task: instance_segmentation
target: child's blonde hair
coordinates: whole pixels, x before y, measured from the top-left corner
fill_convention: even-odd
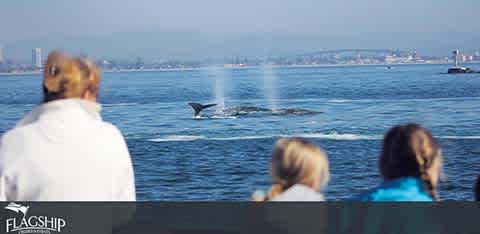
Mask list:
[[[322,189],[327,185],[329,178],[329,168],[327,156],[320,148],[306,140],[299,138],[285,138],[278,140],[272,153],[270,173],[273,179],[273,183],[265,200],[269,200],[296,184],[301,184],[318,189]]]

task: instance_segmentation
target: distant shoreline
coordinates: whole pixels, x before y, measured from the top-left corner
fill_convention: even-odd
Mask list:
[[[272,65],[269,67],[278,68],[317,68],[340,67],[344,67],[367,66],[397,66],[420,65],[447,65],[451,63],[439,62],[433,62],[431,63],[407,63],[389,64],[385,63],[371,64],[326,64],[304,65]],[[129,69],[107,70],[103,70],[103,73],[128,73],[151,72],[173,72],[192,71],[196,71],[207,70],[211,67],[202,67],[198,68],[190,68],[152,69],[145,69],[137,70]],[[31,71],[27,72],[10,72],[12,73],[4,72],[0,72],[0,76],[16,76],[37,75],[41,75],[43,71]],[[215,66],[211,68],[236,69],[249,69],[260,68],[263,66],[241,66],[221,67]],[[480,62],[476,61],[477,62],[463,63],[466,64],[479,64]]]

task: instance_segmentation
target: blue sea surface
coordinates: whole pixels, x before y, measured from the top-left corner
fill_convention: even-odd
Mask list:
[[[253,191],[268,188],[270,181],[268,169],[270,153],[275,140],[282,136],[298,136],[310,139],[327,151],[330,163],[331,179],[326,192],[327,200],[347,199],[378,184],[380,180],[377,164],[382,136],[392,125],[410,122],[417,122],[427,127],[438,138],[443,150],[445,178],[440,182],[439,191],[442,200],[472,200],[474,181],[480,172],[480,74],[449,75],[444,73],[449,65],[402,65],[387,69],[383,66],[283,68],[220,69],[216,68],[186,71],[104,73],[101,86],[100,101],[103,105],[102,113],[105,120],[119,127],[127,140],[134,164],[138,200],[247,200]],[[17,120],[42,101],[41,75],[23,75],[19,76],[0,76],[0,108],[2,112],[0,120],[0,134],[12,128]],[[220,106],[231,107],[245,105],[269,108],[299,108],[324,112],[316,115],[268,115],[256,114],[226,118],[207,118],[215,115],[216,108],[203,111],[204,118],[194,120],[192,109],[186,104],[193,101],[203,103],[216,103]],[[473,65],[473,69],[480,70],[480,65]]]

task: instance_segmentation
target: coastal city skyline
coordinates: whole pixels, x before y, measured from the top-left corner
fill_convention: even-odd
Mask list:
[[[301,54],[269,56],[237,56],[233,55],[229,56],[197,59],[187,59],[165,58],[145,59],[140,56],[135,56],[130,59],[98,57],[92,57],[84,53],[78,56],[91,59],[104,70],[146,70],[169,69],[190,69],[214,66],[222,66],[226,68],[233,68],[250,67],[270,65],[275,66],[311,66],[334,65],[368,65],[411,64],[442,64],[454,62],[454,57],[450,55],[440,56],[435,56],[419,54],[415,49],[408,50],[390,49],[340,49],[336,50],[327,50],[317,51]],[[42,69],[45,56],[44,49],[37,47],[31,49],[31,60],[17,60],[11,57],[0,46],[0,72],[7,73],[30,72],[38,71]],[[473,53],[461,53],[457,56],[458,62],[465,63],[480,62],[480,52],[476,51]]]

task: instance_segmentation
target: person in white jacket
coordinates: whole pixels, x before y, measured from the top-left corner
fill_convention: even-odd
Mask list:
[[[3,135],[0,144],[0,200],[7,201],[136,201],[135,193],[134,174],[130,155],[124,139],[120,131],[112,124],[102,121],[100,113],[101,106],[96,102],[100,78],[98,69],[89,61],[77,58],[71,58],[63,55],[58,52],[52,52],[49,56],[45,65],[43,86],[44,96],[44,103],[25,116],[14,128]]]
[[[329,168],[327,156],[320,148],[304,139],[298,138],[284,138],[277,141],[272,154],[270,171],[273,181],[273,183],[267,194],[260,194],[263,192],[255,192],[252,196],[252,201],[325,201],[324,197],[321,192],[327,185],[329,178]]]

